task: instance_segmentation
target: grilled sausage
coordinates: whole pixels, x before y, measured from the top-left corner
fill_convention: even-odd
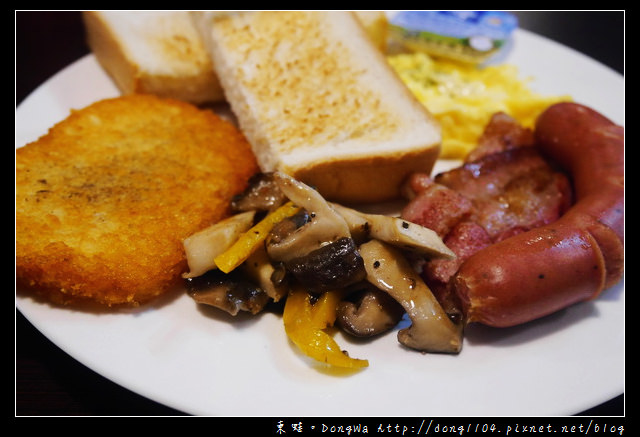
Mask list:
[[[624,129],[588,107],[574,103],[561,103],[550,106],[537,120],[535,131],[536,141],[541,150],[567,171],[573,182],[576,202],[560,219],[553,223],[513,236],[479,251],[464,262],[449,284],[458,298],[468,323],[477,322],[496,327],[505,327],[520,324],[545,316],[575,303],[597,297],[602,290],[612,286],[620,280],[623,272],[624,236]]]

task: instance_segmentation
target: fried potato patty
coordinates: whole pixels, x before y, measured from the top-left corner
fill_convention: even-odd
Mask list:
[[[192,233],[227,216],[231,198],[245,188],[249,177],[257,171],[257,164],[247,141],[237,128],[208,110],[203,110],[186,103],[144,95],[133,95],[99,101],[83,109],[73,111],[67,119],[55,125],[40,139],[16,150],[16,282],[19,287],[42,293],[56,303],[87,301],[108,305],[143,303],[163,293],[175,284],[187,267],[182,241]]]

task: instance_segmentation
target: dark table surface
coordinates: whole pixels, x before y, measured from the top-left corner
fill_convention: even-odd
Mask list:
[[[15,416],[178,416],[184,414],[136,394],[112,382],[79,363],[47,339],[16,310],[15,329]],[[52,75],[89,52],[84,40],[84,32],[79,12],[43,12],[21,11],[15,13],[16,39],[15,91],[16,107],[27,96]],[[529,12],[513,11],[518,16],[520,27],[550,38],[586,54],[624,75],[625,11],[585,12]],[[591,416],[624,416],[624,393],[580,414]]]

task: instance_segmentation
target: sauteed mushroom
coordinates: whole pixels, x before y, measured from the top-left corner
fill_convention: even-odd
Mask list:
[[[288,199],[308,213],[310,220],[302,226],[296,229],[284,238],[270,241],[267,246],[268,252],[272,259],[278,261],[285,261],[302,256],[329,243],[344,237],[350,238],[349,229],[345,221],[326,201],[317,191],[285,174],[277,172],[273,176],[281,190]]]
[[[329,290],[341,289],[364,279],[366,274],[362,259],[353,240],[347,236],[327,244],[304,255],[284,262],[286,269],[293,274],[300,284],[304,285],[310,292],[317,293]]]
[[[284,174],[274,172],[274,177],[280,188],[288,199],[307,212],[308,221],[298,221],[294,218],[284,222],[274,228],[266,242],[267,252],[272,261],[283,263],[299,282],[313,292],[320,292],[344,287],[362,280],[365,276],[364,265],[344,219],[324,199],[319,193],[306,185]]]
[[[372,238],[386,242],[401,249],[417,253],[432,259],[452,259],[456,256],[443,242],[436,232],[432,230],[400,218],[378,214],[368,214],[336,204],[331,204],[334,208],[345,220],[353,237],[357,240],[362,242]]]
[[[398,339],[401,344],[414,349],[427,352],[457,353],[461,350],[462,342],[462,326],[453,323],[444,311],[424,282],[399,250],[385,243],[376,240],[372,240],[360,246],[360,252],[363,258],[367,275],[367,280],[380,289],[386,292],[403,306],[413,325],[398,332]]]
[[[255,211],[248,211],[230,217],[219,222],[191,235],[184,240],[183,243],[189,269],[188,273],[183,274],[183,278],[191,278],[199,276],[203,274],[209,270],[217,268],[214,259],[233,244],[241,234],[250,228],[254,219]]]
[[[196,278],[189,278],[186,282],[187,292],[196,302],[216,307],[234,316],[241,311],[245,311],[256,314],[262,310],[269,301],[269,297],[262,289],[251,282],[232,272],[232,274],[225,274],[218,270],[212,270]]]
[[[411,320],[411,326],[398,332],[398,341],[407,347],[427,352],[458,353],[462,343],[462,325],[453,322],[442,308],[406,256],[413,252],[432,258],[450,259],[455,256],[435,232],[397,217],[363,213],[340,205],[327,202],[316,190],[282,173],[262,174],[243,195],[234,200],[233,210],[242,211],[216,228],[203,233],[208,239],[193,240],[215,246],[208,251],[224,249],[212,265],[207,261],[185,276],[189,295],[197,302],[217,307],[233,315],[244,310],[256,314],[270,302],[292,297],[288,291],[292,285],[319,299],[336,293],[347,296],[337,307],[332,304],[335,322],[350,334],[362,337],[376,335],[395,327],[405,312]],[[257,215],[264,212],[268,214],[254,224]],[[213,269],[195,278],[190,278],[208,268]]]
[[[368,337],[380,334],[385,332],[397,325],[404,314],[404,310],[402,306],[386,293],[378,289],[369,283],[363,282],[361,290],[357,290],[339,304],[337,310],[337,322],[341,328],[352,335],[359,337]]]
[[[243,265],[242,270],[271,298],[276,302],[280,301],[287,294],[288,290],[286,286],[280,281],[274,280],[277,275],[275,274],[276,270],[272,264],[266,252],[266,250],[263,245],[247,259]]]
[[[234,212],[255,211],[272,211],[284,203],[286,199],[275,180],[272,173],[258,173],[250,179],[248,188],[242,193],[236,196],[232,200],[231,207]]]

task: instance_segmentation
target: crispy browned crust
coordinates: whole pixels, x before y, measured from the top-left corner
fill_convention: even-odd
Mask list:
[[[143,95],[132,95],[101,101],[76,111],[38,140],[16,151],[16,278],[18,286],[39,292],[58,303],[93,301],[106,305],[137,304],[148,301],[169,289],[187,269],[182,242],[188,235],[227,215],[231,197],[245,188],[248,178],[258,170],[255,159],[245,138],[236,128],[213,113],[182,102]]]
[[[432,147],[423,149],[388,153],[384,155],[356,157],[351,159],[335,160],[327,159],[323,161],[311,162],[308,166],[290,169],[285,167],[284,171],[314,187],[328,199],[339,202],[350,204],[375,203],[397,200],[400,196],[402,187],[408,175],[417,172],[421,172],[432,168],[439,155],[439,147]]]

